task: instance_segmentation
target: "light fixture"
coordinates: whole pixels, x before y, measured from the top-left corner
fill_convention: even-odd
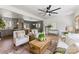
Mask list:
[[[19,22],[17,22],[17,25],[19,25]]]

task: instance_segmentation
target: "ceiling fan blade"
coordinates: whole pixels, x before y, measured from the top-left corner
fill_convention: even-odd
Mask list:
[[[49,10],[51,7],[51,5],[49,5]]]
[[[55,11],[60,9],[62,8],[58,8],[53,10],[51,11]]]
[[[47,8],[47,10],[50,10],[51,6],[50,4]]]
[[[40,11],[45,12],[45,11],[41,9],[37,9]]]
[[[45,13],[42,15],[45,16],[47,14]]]
[[[50,9],[52,5],[49,5],[49,7]]]
[[[45,14],[47,13],[38,13],[41,14],[43,16],[47,15]]]
[[[38,13],[41,14],[45,14],[43,13]]]
[[[56,12],[52,12],[52,14],[59,14]]]

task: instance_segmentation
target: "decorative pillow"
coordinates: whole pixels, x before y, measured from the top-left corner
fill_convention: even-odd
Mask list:
[[[64,54],[66,50],[65,48],[58,47],[55,52],[55,53],[59,53]]]
[[[69,54],[74,54],[79,52],[79,47],[78,47],[74,44],[73,44],[67,48],[66,53]]]
[[[19,32],[15,32],[17,33],[17,38],[20,38],[21,36],[21,32],[17,31]]]
[[[16,34],[16,38],[20,38],[24,36],[25,34],[25,33],[22,29],[21,31],[17,31],[15,32]]]

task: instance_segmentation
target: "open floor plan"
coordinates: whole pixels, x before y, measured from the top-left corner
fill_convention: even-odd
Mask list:
[[[0,54],[78,54],[79,52],[79,5],[0,5]]]

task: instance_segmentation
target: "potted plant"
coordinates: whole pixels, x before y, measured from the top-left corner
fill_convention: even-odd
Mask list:
[[[69,33],[67,32],[63,32],[64,35],[67,35]]]
[[[38,39],[39,41],[43,41],[47,39],[45,39],[45,34],[43,32],[39,34]]]
[[[1,18],[0,20],[0,29],[3,29],[5,27],[5,23]]]

